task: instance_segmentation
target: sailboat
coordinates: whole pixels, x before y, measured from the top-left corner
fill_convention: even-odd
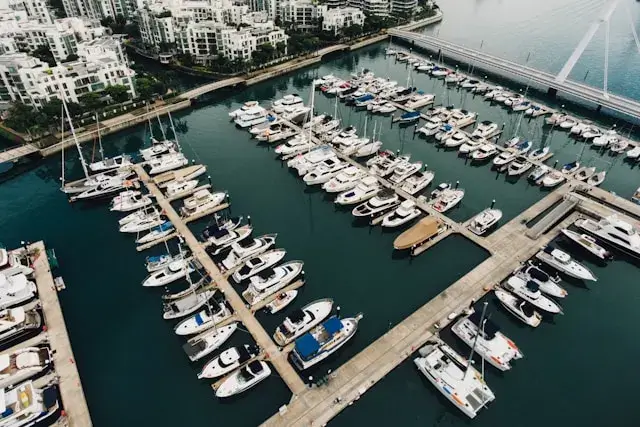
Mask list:
[[[90,163],[89,166],[92,172],[103,172],[121,168],[127,166],[131,166],[132,164],[130,156],[126,155],[120,155],[110,158],[104,158],[104,152],[101,140],[100,128],[98,115],[96,112],[95,117],[97,129],[96,128],[99,146],[99,151],[101,155],[101,160],[96,162]]]
[[[159,124],[162,135],[162,140],[158,140],[154,138],[152,130],[152,125],[149,116],[148,119],[149,128],[151,135],[150,139],[152,146],[138,150],[140,154],[145,161],[148,161],[155,157],[165,154],[171,150],[176,148],[174,141],[167,139],[159,117],[156,111],[156,116]],[[148,105],[147,110],[148,112]]]

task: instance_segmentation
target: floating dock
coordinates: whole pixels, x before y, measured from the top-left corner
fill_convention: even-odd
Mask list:
[[[67,331],[46,252],[44,243],[40,241],[29,246],[29,252],[37,254],[32,258],[34,274],[45,322],[47,328],[46,332],[47,338],[53,351],[54,366],[58,377],[58,382],[62,403],[68,422],[68,426],[89,427],[93,425],[91,419]]]

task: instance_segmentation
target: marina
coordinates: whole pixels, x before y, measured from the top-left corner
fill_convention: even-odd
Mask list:
[[[555,355],[570,367],[586,344],[566,335],[594,322],[587,316],[602,304],[622,304],[622,312],[631,310],[622,300],[636,291],[630,286],[637,275],[635,263],[614,249],[614,260],[599,265],[574,242],[557,238],[564,229],[587,233],[597,228],[579,229],[574,223],[585,216],[596,222],[615,213],[628,224],[637,224],[640,208],[630,200],[638,184],[632,164],[600,153],[543,123],[543,118],[522,119],[458,88],[444,89],[427,76],[415,74],[415,86],[435,94],[435,106],[451,97],[464,109],[478,112],[475,126],[488,119],[502,131],[496,151],[517,132],[533,140],[532,153],[544,140],[551,150],[532,162],[532,169],[513,179],[486,164],[477,165],[415,133],[414,124],[402,128],[389,117],[373,116],[316,93],[315,110],[341,118],[340,127],[354,126],[358,135],[371,134],[383,143],[379,149],[411,156],[410,163],[421,162],[420,172],[432,171],[431,181],[413,194],[406,191],[403,181],[393,185],[388,177],[375,176],[375,183],[398,197],[397,204],[381,217],[357,219],[350,213],[358,204],[342,207],[332,203],[337,195],[325,192],[321,182],[311,184],[274,155],[275,143],[259,141],[228,123],[227,113],[253,98],[265,107],[295,90],[307,103],[310,81],[329,73],[349,79],[348,73],[370,68],[376,75],[404,82],[407,69],[390,58],[383,61],[385,44],[370,47],[355,61],[339,59],[296,77],[283,77],[188,113],[190,130],[180,138],[186,157],[208,167],[194,188],[169,196],[145,171],[143,162],[134,166],[141,192],[148,192],[176,231],[150,243],[141,255],[134,251],[132,236],[117,232],[116,215],[97,202],[68,204],[58,189],[59,162],[47,161],[45,168],[0,186],[2,198],[18,197],[18,185],[47,186],[48,192],[34,192],[33,201],[39,205],[49,203],[58,213],[33,222],[29,233],[47,233],[47,240],[70,242],[61,249],[81,267],[96,271],[90,287],[86,275],[63,264],[61,272],[68,284],[83,283],[61,294],[69,327],[83,379],[96,377],[91,371],[102,365],[105,373],[87,382],[86,393],[93,416],[105,424],[117,423],[113,411],[131,411],[132,402],[116,397],[105,406],[99,397],[105,387],[115,391],[125,375],[145,380],[131,380],[130,391],[139,395],[150,393],[159,403],[166,392],[176,396],[152,414],[132,414],[123,424],[176,422],[195,425],[212,416],[246,425],[348,425],[373,419],[410,425],[436,423],[439,418],[456,426],[466,423],[462,413],[440,396],[413,364],[420,348],[438,335],[464,358],[471,349],[455,337],[449,329],[472,304],[478,314],[487,300],[492,321],[521,348],[525,359],[514,361],[511,371],[499,376],[493,366],[480,370],[481,359],[475,356],[475,367],[485,378],[496,398],[478,413],[476,422],[483,425],[517,413],[525,400],[551,405],[550,397],[540,385],[530,394],[519,382],[529,384],[542,375],[559,375],[560,366],[549,368],[552,348],[575,347],[566,351],[573,356]],[[210,290],[219,289],[233,312],[216,326],[221,329],[239,322],[231,338],[207,356],[190,365],[181,348],[184,342],[161,317],[160,291],[138,286],[145,275],[145,257],[173,253],[179,241],[196,268],[211,277]],[[215,264],[226,255],[210,256],[211,243],[198,238],[204,228],[215,227],[234,215],[253,229],[249,242],[267,233],[277,234],[277,241],[269,250],[286,247],[287,259],[304,259],[304,274],[250,307],[233,277],[238,266],[225,271]],[[549,243],[593,272],[598,283],[586,285],[563,279],[561,284],[570,294],[562,300],[562,316],[544,317],[537,329],[524,324],[487,295]],[[346,320],[363,313],[356,335],[326,359],[299,373],[288,355],[297,344],[279,346],[271,337],[277,326],[297,308],[323,298],[335,299],[334,310]],[[581,154],[590,159],[584,162],[608,173],[600,189],[570,176],[550,191],[527,180],[528,173],[545,162],[559,169]],[[259,347],[221,377],[205,381],[197,378],[204,365],[230,348],[254,344]],[[227,193],[226,201],[189,217],[179,213],[185,199],[202,190]],[[418,234],[417,241],[429,236],[425,244],[394,251],[395,240],[424,219],[438,220],[444,229]],[[428,195],[442,182],[466,191],[463,198],[446,212],[438,213]],[[86,325],[82,299],[95,301],[92,315],[104,318],[117,308],[123,319],[109,317],[121,333],[115,335],[99,324]],[[238,399],[219,401],[214,395],[225,396],[242,368],[256,380]],[[108,151],[113,155],[142,148],[146,130],[138,128],[138,143],[109,136]],[[419,215],[396,227],[382,227],[385,216],[401,207],[420,210]],[[370,172],[365,163],[369,157],[352,158],[334,148],[337,158],[361,178]],[[471,230],[476,215],[496,208],[502,214],[481,233]],[[56,230],[55,223],[65,216],[79,229],[91,230],[99,239]],[[275,315],[262,309],[289,291],[297,291],[291,302]],[[96,347],[97,340],[105,346],[127,346],[130,357],[112,359]],[[405,411],[394,419],[379,408],[391,408],[393,389],[403,394],[397,407]],[[32,218],[25,208],[15,207],[6,222]],[[610,333],[607,321],[590,332],[601,341]],[[76,158],[66,158],[69,177],[81,174]],[[200,408],[178,416],[170,409],[177,404]],[[303,125],[280,121],[298,135],[308,134]],[[314,353],[297,347],[298,363],[303,362]],[[171,373],[171,387],[157,374],[160,369]],[[145,352],[148,345],[161,346],[163,355]],[[617,312],[609,321],[618,324],[629,317]],[[22,238],[7,225],[8,239]],[[585,361],[576,367],[582,374],[590,372]],[[272,277],[272,271],[263,272],[260,281]],[[325,325],[332,337],[337,325]],[[470,126],[463,134],[469,139],[474,129]],[[575,416],[575,401],[566,404]],[[100,245],[103,256],[97,258],[95,246]],[[622,344],[634,355],[633,343]],[[395,292],[388,292],[387,283],[394,283]],[[620,289],[618,296],[607,287]],[[96,290],[109,289],[108,296]]]

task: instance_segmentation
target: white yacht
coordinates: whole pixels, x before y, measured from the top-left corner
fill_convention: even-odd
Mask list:
[[[219,323],[230,318],[231,312],[224,302],[220,302],[211,305],[207,304],[204,309],[177,324],[174,329],[175,333],[182,336],[187,335],[192,335],[197,334],[205,330],[213,327]]]
[[[165,154],[159,157],[154,158],[148,162],[148,166],[150,166],[149,175],[155,175],[175,169],[188,165],[188,160],[183,153],[179,152]]]
[[[420,356],[414,359],[414,363],[420,371],[436,388],[441,394],[466,415],[470,418],[474,418],[482,408],[495,399],[495,395],[487,385],[479,372],[466,360],[443,342],[439,340],[431,341],[424,347],[419,350]]]
[[[303,106],[303,99],[299,95],[295,94],[288,94],[282,98],[277,100],[272,103],[272,108],[274,112],[279,113],[283,113],[287,108]]]
[[[248,224],[231,230],[224,229],[218,230],[212,233],[207,233],[206,243],[213,245],[207,248],[207,251],[210,255],[215,256],[222,254],[226,250],[230,248],[232,244],[239,242],[250,236],[253,230],[251,225]]]
[[[585,266],[572,259],[570,255],[560,250],[547,245],[545,248],[536,254],[536,258],[554,268],[572,277],[583,280],[592,281],[597,281],[597,279],[593,272]]]
[[[324,320],[331,312],[333,305],[333,300],[327,298],[314,301],[295,311],[285,318],[284,322],[277,328],[273,336],[275,342],[280,346],[284,346],[292,342],[306,332]]]
[[[260,354],[260,350],[258,346],[245,344],[245,345],[237,347],[232,347],[224,351],[206,364],[198,375],[199,379],[219,378],[235,370]]]
[[[603,260],[609,259],[612,256],[609,252],[597,243],[596,239],[589,235],[585,234],[581,234],[565,228],[560,230],[567,238],[574,242],[587,251],[599,258]]]
[[[166,237],[175,232],[175,229],[173,225],[170,221],[166,221],[159,225],[150,229],[148,233],[137,238],[136,241],[137,244],[143,244],[148,243],[162,239]]]
[[[626,158],[636,160],[634,159],[638,159],[640,156],[640,145],[633,148],[626,153]]]
[[[163,303],[163,319],[168,320],[177,319],[191,314],[200,309],[212,298],[216,291],[215,289],[213,290],[205,290],[199,291],[195,290],[179,298],[176,298]]]
[[[525,173],[534,166],[534,165],[523,156],[518,156],[515,160],[510,163],[508,167],[507,174],[510,176],[519,176]]]
[[[0,309],[4,309],[9,307],[16,306],[30,300],[36,296],[37,290],[36,284],[28,279],[24,274],[18,274],[10,276],[5,276],[4,274],[0,274]]]
[[[516,275],[526,281],[533,281],[538,285],[541,291],[548,295],[558,298],[565,298],[569,293],[561,286],[559,284],[561,280],[559,276],[552,277],[548,274],[536,266],[533,262],[529,261],[528,265],[516,273]]]
[[[547,156],[550,150],[549,146],[545,146],[534,150],[528,154],[528,159],[536,161],[541,160],[546,156]]]
[[[511,276],[504,285],[505,289],[506,289],[530,304],[546,312],[554,314],[562,313],[562,309],[560,305],[552,299],[544,295],[541,291],[538,284],[533,281],[527,281],[520,277],[516,276]]]
[[[190,339],[183,345],[183,349],[191,361],[196,361],[201,359],[216,350],[228,340],[238,327],[238,322],[233,322],[227,325],[213,327],[213,323],[211,329],[200,335]]]
[[[146,268],[149,273],[163,269],[169,266],[172,262],[184,260],[188,258],[183,252],[175,255],[167,254],[160,255],[156,256],[150,256],[145,259],[145,264]]]
[[[167,267],[153,272],[142,281],[142,286],[147,287],[155,287],[164,286],[180,279],[184,278],[194,270],[189,261],[184,259],[171,262]]]
[[[272,126],[276,124],[281,124],[277,115],[270,115],[265,122],[262,123],[254,126],[250,128],[249,132],[251,133],[249,134],[256,135],[261,134]]]
[[[552,170],[543,177],[541,183],[543,187],[551,188],[556,186],[565,181],[566,179],[565,175],[561,172],[556,170]]]
[[[335,152],[329,147],[325,145],[317,147],[305,154],[299,154],[287,162],[288,167],[296,169],[299,176],[303,176],[308,172],[319,165],[326,160],[331,159],[335,160],[336,156]]]
[[[0,399],[3,411],[0,415],[0,427],[28,427],[42,424],[50,421],[45,421],[57,412],[59,408],[58,402],[49,403],[45,401],[45,392],[48,390],[42,390],[35,387],[31,381],[27,381],[11,387],[6,388],[0,392]]]
[[[498,130],[498,125],[490,121],[484,121],[479,124],[473,132],[471,136],[477,136],[483,138],[489,138],[495,135]]]
[[[23,306],[15,307],[15,308],[0,310],[0,342],[5,343],[30,331],[38,329],[42,326],[43,320],[40,314],[35,309],[25,310]]]
[[[452,109],[451,114],[448,120],[449,124],[459,129],[461,129],[474,123],[477,117],[476,113],[472,112],[462,109]]]
[[[549,166],[543,165],[539,165],[541,166],[537,166],[528,176],[528,179],[535,182],[539,180],[549,172],[551,168]]]
[[[153,201],[149,195],[142,195],[139,191],[127,190],[114,197],[111,202],[110,207],[110,211],[123,212],[129,212],[140,209],[153,204]]]
[[[496,154],[498,151],[496,146],[492,144],[484,144],[472,152],[471,158],[475,161],[482,161],[487,160]]]
[[[175,170],[171,170],[153,177],[153,182],[160,188],[166,188],[171,183],[177,181],[184,181],[194,179],[206,173],[207,169],[205,165],[193,165]]]
[[[400,199],[393,189],[382,189],[371,199],[357,206],[352,210],[352,214],[357,217],[369,217],[383,212],[396,206],[400,203]]]
[[[260,272],[249,278],[250,282],[247,289],[242,294],[243,298],[252,306],[264,300],[290,284],[302,271],[304,263],[300,261],[290,261],[280,265]]]
[[[440,143],[443,143],[457,132],[456,128],[448,124],[444,124],[435,135],[435,137],[436,141],[440,141]]]
[[[291,304],[298,294],[298,290],[294,289],[289,290],[284,292],[279,293],[274,299],[265,306],[265,310],[271,314],[275,314],[285,308],[290,304]]]
[[[466,143],[469,139],[465,133],[460,131],[457,131],[452,135],[444,140],[444,146],[447,148],[456,148],[461,146]]]
[[[340,171],[340,172],[336,175],[322,185],[322,187],[326,192],[331,193],[342,192],[355,187],[361,179],[365,177],[368,173],[355,166],[350,166]]]
[[[23,274],[27,276],[31,275],[35,271],[27,265],[28,261],[26,258],[23,260],[17,251],[8,251],[4,248],[0,248],[0,274],[7,277],[20,274]]]
[[[352,189],[344,191],[337,196],[335,203],[342,205],[350,205],[363,202],[375,196],[380,190],[380,185],[377,179],[372,176],[366,176],[360,180],[356,186]]]
[[[355,317],[340,319],[335,316],[331,317],[296,340],[291,358],[295,366],[301,370],[305,370],[327,358],[354,337],[362,314]]]
[[[370,172],[374,175],[385,177],[389,175],[394,172],[395,168],[402,163],[408,163],[410,159],[410,155],[397,156],[386,151],[367,162]]]
[[[501,219],[503,215],[502,211],[498,209],[487,208],[471,219],[468,227],[470,231],[477,235],[483,235]]]
[[[286,253],[285,249],[274,249],[261,254],[245,261],[241,267],[233,273],[232,278],[236,283],[240,283],[244,280],[249,278],[274,265],[283,259]]]
[[[418,172],[408,177],[402,184],[401,189],[411,195],[415,195],[425,188],[434,180],[435,174],[433,171],[425,171],[423,172]]]
[[[392,228],[401,226],[411,221],[421,215],[423,213],[412,200],[405,200],[394,210],[385,215],[381,223],[382,227]]]
[[[519,320],[532,327],[537,327],[541,323],[542,317],[540,314],[533,309],[532,305],[520,299],[514,295],[504,290],[495,287],[494,293],[504,307]]]
[[[274,149],[275,153],[284,156],[303,152],[309,150],[315,146],[314,142],[309,141],[307,137],[300,135],[291,139],[285,143],[279,145]]]
[[[427,105],[432,104],[436,96],[432,94],[426,94],[419,91],[416,94],[412,95],[408,101],[404,104],[406,108],[413,109],[418,109]]]
[[[248,128],[262,123],[268,120],[268,111],[261,107],[257,106],[252,109],[237,117],[234,122],[238,127],[243,128]]]
[[[493,159],[493,166],[499,167],[507,165],[513,161],[518,157],[518,153],[511,149],[507,149],[499,154],[498,156]]]
[[[180,180],[172,181],[166,185],[166,196],[170,198],[176,196],[189,194],[193,190],[198,186],[199,182],[196,178],[192,180]]]
[[[146,231],[163,224],[165,221],[155,209],[150,211],[138,211],[126,217],[127,221],[121,224],[120,223],[119,231],[125,233],[138,233],[142,231]]]
[[[149,161],[154,158],[177,148],[176,142],[171,140],[165,140],[159,141],[154,138],[151,138],[152,145],[149,147],[140,149],[139,152],[144,161]]]
[[[229,397],[243,392],[254,386],[268,377],[272,373],[266,362],[262,361],[256,360],[239,369],[224,380],[220,385],[216,391],[216,396],[220,398]]]
[[[232,243],[230,252],[222,262],[222,266],[227,270],[237,267],[250,258],[260,254],[266,251],[274,245],[276,240],[277,234],[268,234],[251,240],[247,239],[243,241]]]
[[[451,328],[452,332],[470,347],[475,347],[475,351],[484,359],[499,370],[506,371],[511,369],[511,361],[519,359],[523,357],[522,353],[513,341],[500,332],[499,327],[489,319],[484,319],[481,326],[479,326],[481,319],[480,312],[475,312],[469,316],[461,318]]]
[[[633,225],[621,219],[615,215],[611,215],[597,222],[587,218],[576,220],[575,225],[604,242],[634,257],[640,258],[640,233]]]
[[[258,101],[247,101],[239,108],[230,112],[229,111],[229,116],[232,120],[240,116],[248,113],[257,108],[261,108],[263,107],[259,107]]]
[[[436,199],[433,204],[433,208],[440,213],[444,213],[448,211],[460,203],[463,198],[465,194],[465,190],[459,188],[453,189],[449,188],[441,192]]]
[[[406,179],[421,169],[423,164],[421,161],[411,163],[409,162],[403,162],[399,164],[394,168],[393,173],[389,179],[389,182],[392,184],[397,185],[401,183]]]
[[[115,177],[106,181],[105,181],[94,187],[92,187],[70,198],[71,201],[93,200],[108,197],[125,190],[133,184],[131,181],[119,177]]]
[[[486,144],[486,140],[484,138],[480,138],[476,136],[470,137],[458,148],[459,153],[467,155],[477,150],[481,147]]]
[[[100,161],[89,164],[89,168],[90,168],[92,172],[104,172],[132,165],[131,157],[127,155],[120,155],[110,158],[104,159]]]
[[[306,185],[310,185],[323,184],[330,180],[347,167],[348,163],[340,161],[337,157],[335,158],[327,159],[316,167],[303,176],[303,180]]]
[[[4,388],[28,379],[50,368],[53,362],[51,348],[47,345],[43,345],[36,347],[24,347],[13,351],[0,354],[0,387]]]
[[[184,200],[184,204],[180,211],[185,218],[206,212],[218,206],[226,199],[227,195],[225,192],[218,192],[212,193],[206,189],[196,191],[191,197]]]
[[[417,132],[421,133],[426,136],[432,136],[436,134],[442,128],[443,122],[441,118],[437,116],[433,115],[427,119],[425,123]]]
[[[64,185],[61,189],[65,194],[75,194],[82,193],[95,188],[101,185],[104,187],[109,187],[122,182],[131,178],[136,174],[130,168],[125,168],[123,169],[92,175],[85,179],[70,183]]]

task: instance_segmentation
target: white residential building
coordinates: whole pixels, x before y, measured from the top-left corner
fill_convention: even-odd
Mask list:
[[[47,0],[4,0],[1,4],[5,7],[7,7],[13,11],[18,12],[25,12],[28,18],[28,19],[35,20],[42,24],[49,24],[53,22],[53,16],[51,11],[48,7]]]
[[[330,8],[347,7],[349,1],[345,0],[327,0],[323,2],[323,5],[328,6],[326,7]]]
[[[19,53],[0,55],[0,102],[5,103],[13,101],[19,101],[27,105],[31,105],[37,108],[46,102],[61,95],[69,102],[79,102],[79,98],[85,93],[92,92],[100,92],[110,85],[123,85],[128,87],[131,95],[135,98],[135,90],[133,82],[134,72],[124,64],[115,59],[114,52],[98,47],[93,46],[88,48],[85,52],[87,56],[83,56],[79,60],[56,66],[50,67],[45,63],[24,53]]]
[[[206,21],[202,22],[192,22],[188,24],[184,30],[180,31],[176,42],[176,46],[179,52],[188,53],[194,58],[196,62],[205,63],[216,53],[218,44],[217,39],[223,26],[225,25],[211,21]]]
[[[390,0],[348,0],[348,5],[359,9],[363,12],[367,14],[379,16],[388,16],[390,12]]]
[[[365,15],[361,10],[353,7],[328,9],[327,6],[321,6],[318,8],[323,19],[322,23],[323,31],[328,31],[333,33],[336,35],[340,33],[341,29],[353,25],[363,25],[365,20]]]
[[[279,13],[280,19],[285,25],[289,25],[299,31],[312,31],[318,29],[318,9],[323,6],[317,6],[314,2],[314,0],[284,0],[280,2]]]
[[[245,60],[251,59],[252,54],[261,44],[270,44],[275,47],[281,42],[286,44],[288,37],[283,30],[275,26],[270,22],[263,24],[254,24],[261,26],[248,27],[237,29],[228,27],[219,30],[220,34],[218,47],[218,51],[228,58],[232,60],[239,58]]]
[[[418,2],[417,0],[391,0],[391,7],[390,9],[392,14],[397,15],[412,15],[416,8],[417,8]]]
[[[103,18],[110,17],[114,18],[119,15],[129,18],[134,16],[137,9],[141,8],[144,4],[143,0],[62,0],[65,11],[68,17],[77,16],[85,16],[90,18],[99,20]]]

